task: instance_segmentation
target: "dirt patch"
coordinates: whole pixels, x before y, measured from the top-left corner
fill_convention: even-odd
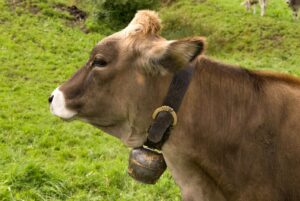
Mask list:
[[[40,13],[51,16],[55,15],[65,20],[67,25],[72,27],[76,26],[80,28],[83,32],[88,33],[89,31],[85,26],[85,20],[86,20],[88,16],[87,12],[84,11],[80,9],[75,5],[68,6],[64,4],[60,3],[61,4],[48,5],[50,6],[46,9],[42,9],[39,7],[39,3],[28,0],[6,0],[7,5],[13,10],[17,10],[17,8],[21,8],[35,15]],[[20,13],[20,11],[17,13],[22,14],[22,10]],[[66,15],[67,12],[70,15]]]
[[[7,0],[7,4],[9,4],[11,6],[18,7],[16,6],[21,6],[27,2],[24,0]]]
[[[79,26],[82,31],[86,33],[90,32],[89,31],[85,26],[85,21],[88,16],[88,14],[84,11],[78,8],[76,5],[68,6],[64,4],[57,4],[53,7],[56,9],[63,12],[68,12],[72,17],[73,18],[69,19],[68,18],[67,25],[72,26]]]
[[[21,7],[26,9],[30,11],[32,14],[36,14],[40,12],[40,10],[37,6],[33,5],[30,1],[22,0],[7,0],[6,2],[10,8],[15,9],[18,7]]]
[[[63,4],[56,4],[55,7],[56,8],[62,11],[66,11],[67,12],[72,16],[73,16],[75,21],[81,21],[86,19],[87,17],[87,13],[84,11],[80,9],[75,5],[69,6],[67,6]]]

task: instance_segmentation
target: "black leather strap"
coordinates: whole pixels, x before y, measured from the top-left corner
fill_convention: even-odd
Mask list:
[[[189,62],[188,66],[181,70],[176,73],[175,74],[171,82],[166,96],[162,104],[172,108],[177,113],[179,109],[192,77],[194,69],[194,65]],[[173,119],[172,115],[168,112],[161,111],[153,121],[148,131],[148,137],[145,145],[151,148],[160,150],[162,146],[169,136],[172,128]]]

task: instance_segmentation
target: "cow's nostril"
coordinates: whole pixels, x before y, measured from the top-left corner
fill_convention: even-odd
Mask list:
[[[51,103],[54,97],[54,95],[52,95],[48,98],[48,102]]]

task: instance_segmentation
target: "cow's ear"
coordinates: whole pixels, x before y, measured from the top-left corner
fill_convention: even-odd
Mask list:
[[[166,49],[164,52],[157,61],[159,62],[159,64],[169,71],[171,72],[175,72],[185,67],[188,63],[192,61],[199,55],[204,52],[204,47],[205,39],[201,37],[192,37],[194,38],[189,38],[180,40],[170,41],[168,45],[167,44]]]

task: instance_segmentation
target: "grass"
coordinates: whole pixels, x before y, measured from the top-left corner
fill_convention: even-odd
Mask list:
[[[240,6],[240,1],[224,0],[207,0],[202,3],[197,3],[186,0],[182,0],[175,4],[170,8],[165,8],[161,11],[163,20],[165,21],[165,31],[162,33],[168,38],[179,38],[194,35],[199,35],[207,37],[208,48],[207,49],[207,54],[222,61],[235,64],[254,69],[270,69],[300,75],[299,71],[300,65],[300,29],[299,22],[292,19],[290,10],[287,6],[284,1],[273,1],[269,3],[265,17],[260,17],[259,14],[254,15],[246,12],[244,7]]]
[[[66,123],[50,114],[47,102],[48,95],[63,81],[69,77],[86,61],[93,46],[103,37],[107,30],[100,33],[91,32],[87,34],[83,33],[79,27],[72,27],[67,23],[71,16],[54,8],[54,3],[76,3],[76,1],[53,0],[49,1],[24,1],[21,7],[8,6],[6,2],[0,0],[0,140],[0,201],[23,200],[106,200],[131,200],[180,200],[179,190],[167,171],[155,186],[143,185],[135,182],[126,174],[129,149],[118,140],[86,124],[79,122]],[[207,54],[217,59],[255,69],[270,69],[300,75],[300,29],[299,22],[292,21],[290,12],[282,1],[271,1],[267,11],[267,16],[262,18],[245,12],[238,1],[224,0],[208,0],[201,3],[194,1],[181,0],[167,8],[162,8],[160,12],[165,24],[163,35],[170,39],[196,35],[203,35],[207,37],[208,43]],[[37,7],[36,12],[29,11],[32,5]],[[93,23],[90,18],[87,23]],[[91,7],[88,3],[87,10]]]

